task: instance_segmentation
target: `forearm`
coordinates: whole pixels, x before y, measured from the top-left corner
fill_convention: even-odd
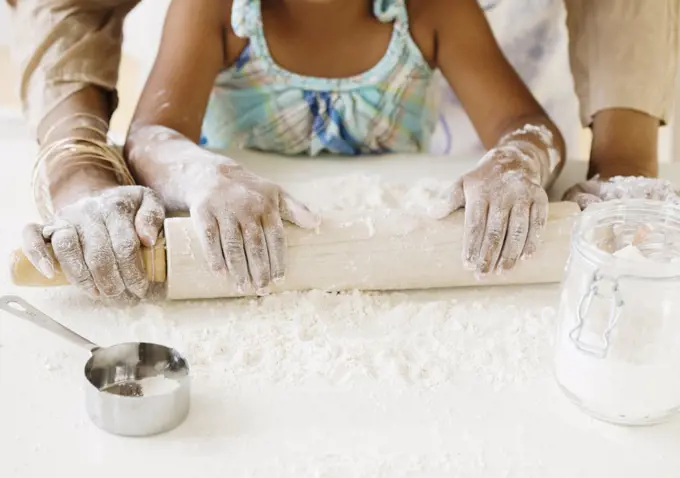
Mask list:
[[[116,174],[107,171],[113,164],[102,159],[116,156],[93,142],[104,145],[110,117],[116,105],[115,89],[121,50],[123,20],[138,0],[15,0],[10,3],[14,35],[12,41],[13,56],[19,67],[20,75],[20,95],[26,120],[41,146],[38,183],[34,185],[39,192],[38,206],[42,208],[49,202],[54,212],[84,196],[116,184]],[[116,160],[116,168],[120,171],[122,165]]]
[[[593,136],[589,167],[588,178],[598,175],[604,180],[616,176],[635,176],[656,177],[658,173],[658,133],[660,125],[660,120],[647,114],[629,109],[607,109],[597,113],[594,117],[592,127]]]
[[[64,142],[64,148],[79,142],[74,138],[83,138],[100,141],[105,137],[111,112],[110,101],[110,93],[95,86],[88,86],[67,98],[50,112],[39,125],[37,132],[39,144],[44,148],[56,142]],[[75,157],[63,159],[55,167],[51,167],[51,157],[45,157],[44,162],[48,190],[53,207],[57,210],[82,198],[120,184],[114,172],[109,170],[105,161],[94,157],[88,158],[87,164],[83,165],[82,157]]]
[[[233,160],[202,148],[180,133],[170,128],[158,125],[134,124],[129,133],[125,147],[125,154],[130,168],[138,183],[151,188],[160,196],[166,208],[170,210],[188,210],[197,191],[209,186],[218,174],[239,167]]]

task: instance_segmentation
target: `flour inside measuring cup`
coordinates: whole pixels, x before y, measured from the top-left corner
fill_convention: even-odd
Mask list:
[[[115,383],[101,390],[118,395],[132,397],[144,397],[162,395],[170,393],[180,386],[178,381],[168,378],[162,375],[136,380],[131,380],[119,383]]]

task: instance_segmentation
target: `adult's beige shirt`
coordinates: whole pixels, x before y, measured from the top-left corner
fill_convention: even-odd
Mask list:
[[[598,111],[615,107],[639,110],[666,122],[673,106],[677,60],[680,0],[565,0],[570,41],[570,60],[577,95],[580,101],[580,114],[583,125],[587,126]],[[13,6],[14,56],[21,70],[20,93],[25,114],[34,129],[47,114],[63,100],[91,83],[114,92],[116,86],[121,53],[123,23],[126,16],[140,0],[7,0]]]

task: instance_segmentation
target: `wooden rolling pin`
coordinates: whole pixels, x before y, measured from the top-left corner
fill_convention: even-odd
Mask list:
[[[543,244],[532,258],[521,262],[511,271],[500,276],[493,275],[481,282],[463,266],[461,258],[464,215],[462,211],[438,221],[397,212],[353,213],[335,213],[325,216],[318,231],[308,231],[286,224],[288,247],[286,281],[272,288],[270,292],[317,289],[331,291],[354,290],[400,290],[507,284],[531,284],[560,282],[569,253],[571,230],[579,211],[575,203],[551,203],[548,223],[542,237]],[[142,250],[149,281],[167,283],[167,299],[197,299],[254,295],[253,291],[239,293],[230,278],[217,276],[209,269],[190,218],[168,218],[164,227],[165,239],[154,248]],[[59,270],[53,280],[42,276],[19,249],[12,254],[11,277],[15,285],[40,287],[66,285],[67,281]]]

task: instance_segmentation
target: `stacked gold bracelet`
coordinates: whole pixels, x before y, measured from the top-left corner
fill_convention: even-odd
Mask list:
[[[41,215],[45,219],[51,218],[54,212],[49,191],[49,170],[61,166],[69,168],[95,165],[103,169],[113,172],[121,185],[134,185],[135,182],[120,151],[109,139],[106,132],[108,128],[107,122],[101,118],[90,114],[80,113],[65,118],[53,125],[44,137],[43,143],[33,168],[32,185],[35,203]],[[100,123],[101,127],[94,126],[91,121],[85,121],[81,124],[70,127],[74,130],[80,130],[95,133],[92,136],[73,134],[66,138],[50,142],[50,138],[58,127],[62,126],[67,121],[72,120],[77,117],[86,118]]]

